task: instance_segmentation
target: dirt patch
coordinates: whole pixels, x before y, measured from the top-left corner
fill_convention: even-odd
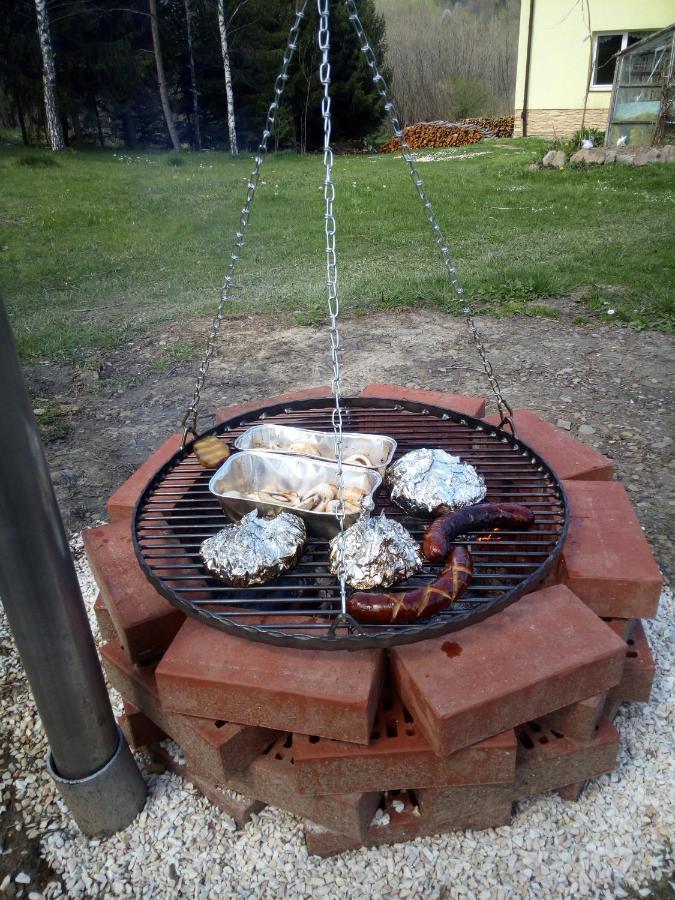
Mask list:
[[[514,407],[528,407],[614,459],[619,477],[624,481],[663,570],[672,575],[669,538],[673,519],[673,419],[668,386],[673,383],[673,340],[669,335],[599,324],[575,325],[566,315],[561,321],[521,317],[479,320],[504,392]],[[198,361],[185,362],[186,348],[203,341],[208,321],[195,321],[148,334],[123,348],[98,354],[80,369],[46,364],[29,368],[27,377],[35,408],[52,410],[44,437],[59,502],[68,528],[74,531],[104,517],[106,498],[174,430],[191,395]],[[486,381],[462,319],[431,311],[389,311],[343,321],[345,393],[354,393],[373,381],[459,393],[486,394]],[[227,320],[204,397],[202,427],[209,426],[211,413],[218,406],[330,382],[327,329],[293,325],[287,317],[258,315]],[[58,430],[59,415],[65,418],[68,426]]]

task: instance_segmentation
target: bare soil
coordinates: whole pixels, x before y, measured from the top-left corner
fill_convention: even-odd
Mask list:
[[[575,325],[572,320],[578,309],[557,300],[563,319],[483,317],[479,323],[504,392],[514,407],[528,407],[614,459],[618,475],[625,483],[660,564],[667,576],[673,574],[669,535],[673,525],[673,410],[669,393],[673,380],[673,338],[667,334],[600,324]],[[68,529],[74,532],[105,517],[105,502],[112,493],[176,427],[191,396],[200,348],[191,362],[183,362],[191,343],[202,346],[209,322],[195,320],[145,334],[121,349],[99,352],[78,368],[45,362],[26,371],[29,389],[39,416],[59,503]],[[433,311],[387,311],[342,322],[345,394],[356,393],[369,382],[388,382],[408,387],[487,395],[487,383],[463,320]],[[330,382],[327,329],[297,326],[284,316],[254,315],[226,320],[204,397],[201,427],[208,427],[215,407]]]

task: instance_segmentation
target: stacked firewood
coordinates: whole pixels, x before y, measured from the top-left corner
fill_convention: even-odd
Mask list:
[[[462,120],[463,123],[477,126],[480,128],[484,128],[490,131],[494,137],[499,138],[513,137],[514,125],[514,116],[503,116],[501,117],[485,117],[467,118]]]
[[[458,122],[439,121],[419,123],[408,126],[404,129],[405,140],[412,149],[456,147],[476,143],[483,138],[500,138],[513,136],[514,116],[506,117],[488,117],[464,119]],[[380,153],[392,153],[400,150],[400,143],[396,138],[392,138],[380,147]]]
[[[453,123],[419,123],[404,128],[405,140],[412,149],[432,148],[455,147],[479,142],[483,135],[478,129]],[[380,153],[392,153],[400,150],[400,143],[395,137],[380,147]]]

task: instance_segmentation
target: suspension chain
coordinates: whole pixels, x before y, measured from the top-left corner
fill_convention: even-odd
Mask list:
[[[331,83],[331,68],[329,59],[330,43],[330,0],[316,0],[319,19],[318,32],[318,43],[322,56],[319,72],[321,83],[323,87],[322,112],[324,131],[324,152],[323,161],[325,169],[324,194],[325,204],[326,276],[330,330],[330,342],[333,373],[332,388],[335,403],[332,415],[332,422],[335,440],[338,496],[337,515],[340,530],[338,542],[337,574],[340,590],[342,615],[346,617],[346,587],[343,538],[345,514],[343,458],[343,417],[341,397],[341,346],[338,328],[339,302],[336,244],[336,225],[333,209],[335,197],[335,188],[332,178],[334,159],[331,143],[331,132],[332,128],[330,87]]]
[[[224,317],[225,306],[229,299],[237,266],[257,188],[260,182],[261,170],[265,155],[268,149],[268,141],[272,133],[280,103],[288,78],[288,70],[298,43],[299,30],[307,7],[308,0],[298,0],[283,59],[282,67],[276,79],[274,89],[274,97],[269,106],[260,144],[254,160],[254,168],[248,180],[246,201],[242,210],[239,224],[232,247],[228,269],[220,295],[219,305],[211,326],[207,341],[204,358],[200,366],[192,400],[181,422],[183,429],[183,447],[189,434],[197,436],[198,409],[211,362],[214,355],[217,336]]]
[[[460,303],[467,320],[467,325],[481,359],[485,373],[495,397],[501,418],[499,428],[508,425],[515,436],[512,408],[503,396],[498,379],[490,362],[475,321],[473,312],[466,299],[443,231],[437,220],[434,208],[426,193],[424,182],[417,167],[412,150],[406,141],[397,107],[379,67],[375,53],[369,42],[358,12],[356,0],[343,0],[349,17],[373,76],[373,81],[379,94],[383,98],[394,136],[398,139],[409,170],[409,174],[422,203],[425,216],[431,225],[435,241],[444,264],[454,293]]]

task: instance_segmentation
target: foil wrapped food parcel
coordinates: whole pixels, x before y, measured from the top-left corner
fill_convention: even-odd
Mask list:
[[[387,470],[385,481],[393,501],[410,514],[433,514],[443,507],[445,512],[479,503],[486,495],[485,481],[473,466],[442,450],[422,448],[413,451],[403,456]]]
[[[388,587],[399,581],[405,580],[420,571],[423,564],[417,543],[405,528],[398,522],[382,515],[373,519],[364,517],[333,539],[330,545],[330,568],[333,575],[339,575],[340,561],[340,543],[343,548],[343,569],[347,584],[359,591],[379,587]]]
[[[305,522],[298,516],[284,511],[272,516],[263,516],[255,509],[244,516],[239,522],[226,526],[215,535],[205,540],[201,545],[200,554],[205,566],[210,573],[230,586],[243,587],[265,584],[295,566],[299,560],[306,540]]]

